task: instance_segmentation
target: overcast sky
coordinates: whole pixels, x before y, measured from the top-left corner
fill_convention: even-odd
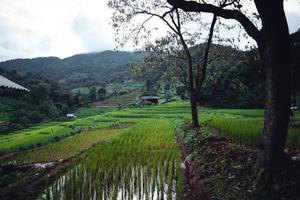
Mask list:
[[[112,49],[116,46],[114,39],[114,33],[109,24],[111,12],[106,5],[108,0],[0,0],[1,4],[0,11],[0,60],[28,57],[51,56],[65,57],[80,53],[100,51]],[[285,4],[285,8],[288,19],[290,31],[294,33],[300,26],[300,7],[299,0],[288,0]]]

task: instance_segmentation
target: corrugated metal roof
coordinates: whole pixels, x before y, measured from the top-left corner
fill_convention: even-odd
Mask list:
[[[2,87],[14,89],[21,90],[29,92],[30,90],[12,81],[11,81],[8,79],[0,75],[0,87]]]

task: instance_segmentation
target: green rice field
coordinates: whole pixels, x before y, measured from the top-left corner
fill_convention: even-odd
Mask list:
[[[5,153],[28,149],[7,159],[4,163],[21,163],[59,161],[73,158],[71,164],[65,170],[46,185],[44,190],[37,199],[152,199],[181,199],[183,185],[182,181],[183,177],[180,166],[182,162],[179,148],[176,144],[174,126],[179,121],[190,120],[190,107],[188,102],[172,102],[153,106],[127,108],[120,110],[113,110],[101,111],[96,108],[83,108],[77,112],[83,113],[79,118],[71,121],[48,123],[0,136],[0,152]],[[256,138],[262,129],[263,119],[263,110],[255,109],[225,109],[203,108],[199,110],[201,124],[209,127],[217,133],[227,137],[239,144],[251,147],[255,146]],[[295,112],[295,117],[291,121],[287,143],[287,148],[295,149],[300,147],[299,112]]]
[[[131,124],[138,123],[147,119],[181,119],[186,120],[190,119],[189,102],[173,102],[166,104],[162,104],[155,106],[149,106],[141,108],[127,108],[120,110],[114,110],[106,112],[100,111],[95,108],[89,108],[85,111],[81,109],[82,116],[90,116],[88,117],[80,117],[73,121],[47,123],[18,131],[13,132],[7,135],[0,135],[0,152],[5,153],[38,147],[53,142],[58,141],[62,138],[74,135],[86,129],[107,128],[111,126],[129,123]],[[263,121],[263,110],[257,109],[222,109],[204,108],[200,110],[200,122],[213,128],[220,134],[230,138],[241,144],[251,146],[255,146],[256,138],[262,129]],[[288,148],[300,148],[300,112],[297,111],[289,129],[287,144]]]
[[[56,178],[54,182],[48,186],[40,196],[39,199],[89,199],[92,197],[98,199],[181,199],[182,185],[182,172],[180,168],[181,158],[181,154],[179,149],[175,142],[174,135],[174,130],[171,120],[147,120],[127,130],[113,141],[109,143],[101,143],[79,157],[66,172]]]
[[[37,149],[33,151],[30,151],[18,154],[17,156],[13,158],[15,162],[20,163],[38,162],[42,162],[58,160],[65,160],[70,158],[74,156],[100,142],[110,140],[121,134],[125,130],[119,129],[94,129],[85,131],[72,137],[67,138],[58,142],[52,143],[43,147]]]

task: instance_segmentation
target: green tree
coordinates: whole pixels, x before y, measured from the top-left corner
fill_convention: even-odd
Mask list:
[[[97,99],[97,91],[96,87],[93,86],[90,90],[89,93],[89,97],[90,101],[95,102]]]
[[[224,48],[224,55],[216,58],[208,65],[207,80],[203,86],[202,93],[198,100],[203,104],[208,106],[223,107],[231,107],[254,108],[262,108],[265,98],[264,89],[265,89],[263,69],[257,60],[258,55],[256,50],[252,50],[247,52],[238,51],[230,48],[226,48],[219,46],[219,50]],[[228,57],[229,55],[231,59],[224,59],[224,57]]]
[[[179,0],[167,0],[167,2],[175,8],[179,8],[187,12],[208,13],[212,13],[217,16],[227,19],[233,19],[240,23],[250,37],[252,37],[257,43],[261,61],[264,67],[266,83],[266,102],[264,123],[264,127],[261,135],[258,141],[258,153],[256,165],[258,174],[258,180],[262,180],[263,177],[270,177],[269,175],[281,168],[284,160],[284,148],[287,135],[287,131],[289,120],[291,97],[290,91],[291,69],[291,50],[288,26],[283,5],[284,0],[253,0],[257,11],[256,17],[259,17],[262,26],[260,31],[256,26],[245,14],[241,9],[246,2],[237,0],[228,0],[227,4],[231,7],[227,9],[221,8],[217,6],[220,2],[215,0],[202,2]],[[261,182],[266,183],[266,181]]]
[[[108,5],[116,10],[112,18],[113,22],[113,27],[116,28],[116,34],[121,38],[118,38],[121,44],[131,39],[135,42],[138,43],[141,38],[147,38],[146,34],[148,36],[152,29],[147,28],[146,23],[153,18],[157,18],[166,24],[170,31],[168,33],[170,36],[160,42],[165,47],[160,53],[164,55],[165,54],[173,55],[176,59],[174,64],[179,67],[178,73],[190,94],[190,98],[192,119],[192,123],[193,127],[199,127],[197,104],[197,97],[201,90],[202,85],[205,79],[207,65],[209,52],[212,41],[214,28],[217,20],[217,16],[213,16],[209,31],[209,35],[204,50],[202,59],[200,61],[193,60],[189,47],[194,44],[199,38],[200,32],[199,34],[200,29],[191,33],[185,27],[200,17],[196,14],[188,14],[181,11],[174,7],[173,8],[166,5],[165,1],[140,1],[114,0],[110,0]],[[145,17],[144,21],[140,24],[135,23],[134,18],[138,16]],[[224,4],[220,4],[221,7],[226,7],[226,0],[224,0]],[[172,44],[176,44],[177,49],[172,48]],[[128,34],[124,33],[123,29],[127,29]]]
[[[106,97],[106,88],[104,87],[100,87],[97,92],[99,100],[104,100]]]

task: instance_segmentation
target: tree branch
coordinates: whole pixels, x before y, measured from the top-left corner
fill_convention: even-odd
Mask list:
[[[208,57],[210,49],[212,42],[213,35],[214,29],[216,23],[217,17],[215,14],[213,17],[213,19],[210,27],[209,34],[206,46],[204,52],[202,63],[201,73],[198,74],[197,79],[198,77],[197,81],[196,92],[199,93],[200,91],[206,76],[206,72],[208,63]]]
[[[212,13],[217,16],[219,16],[226,19],[234,19],[238,21],[245,29],[249,36],[253,38],[255,41],[259,42],[262,40],[261,37],[261,33],[251,21],[243,14],[239,11],[237,10],[233,10],[225,9],[209,4],[199,3],[194,1],[176,0],[167,0],[167,2],[171,5],[176,8],[180,8],[183,10],[187,12],[199,12]]]
[[[171,30],[177,34],[178,34],[176,29],[173,27],[172,26],[166,19],[165,20],[166,15],[170,14],[169,15],[174,11],[173,7],[171,10],[166,12],[162,15],[161,15],[154,13],[146,11],[145,10],[141,11],[135,12],[135,15],[140,14],[144,14],[157,17],[164,21]]]

